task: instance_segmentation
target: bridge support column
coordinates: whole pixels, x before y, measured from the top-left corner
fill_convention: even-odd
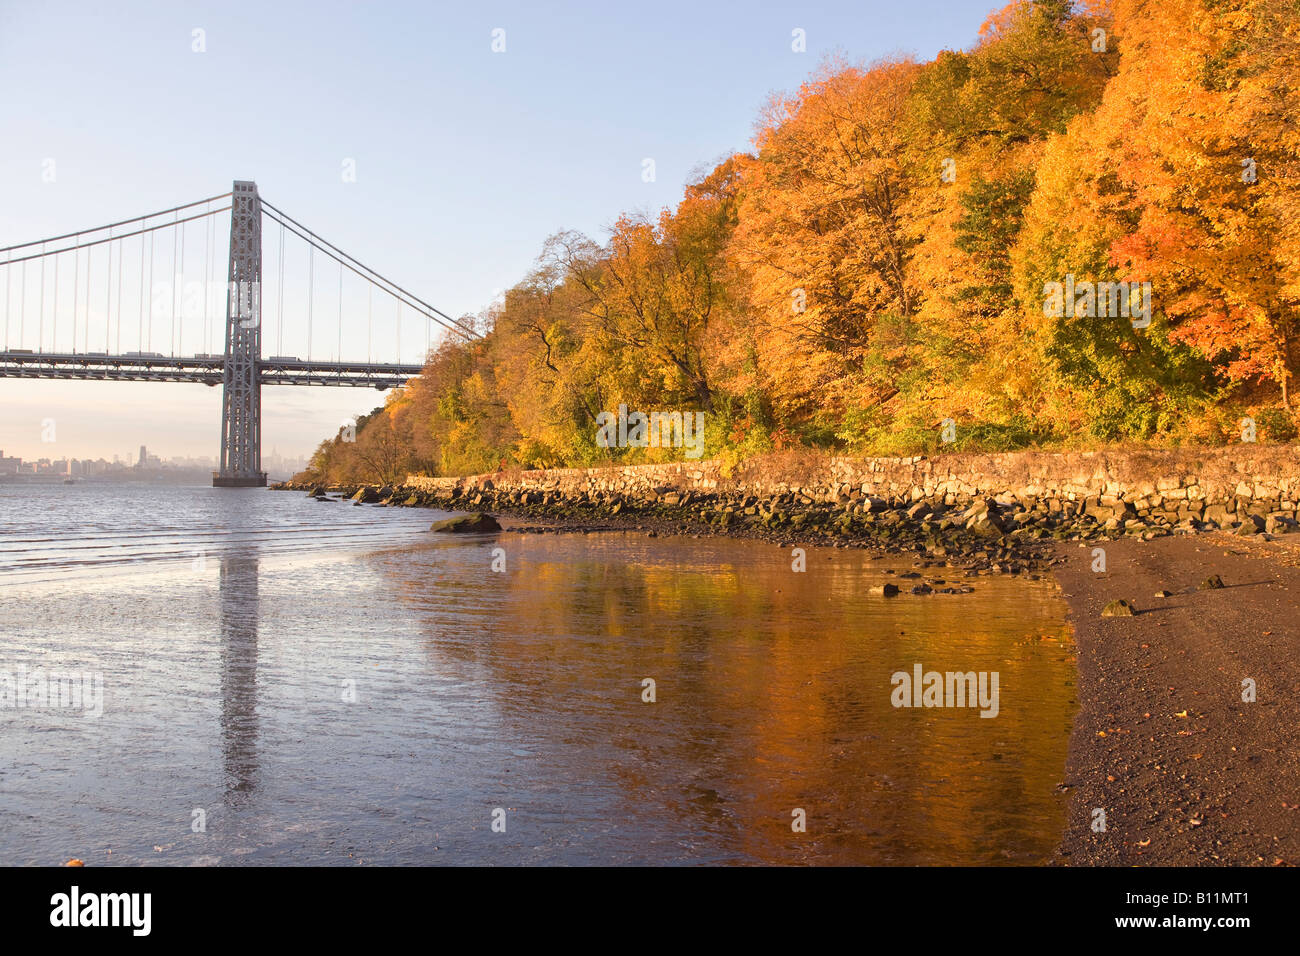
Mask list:
[[[267,474],[260,468],[260,390],[261,274],[262,268],[260,200],[255,182],[237,181],[233,184],[223,388],[222,441],[219,471],[213,474],[213,487],[265,487]]]

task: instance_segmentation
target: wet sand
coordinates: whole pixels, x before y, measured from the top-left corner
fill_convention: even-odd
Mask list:
[[[1217,533],[1144,542],[1105,542],[1107,572],[1093,572],[1093,546],[1060,545],[1066,561],[1055,570],[1070,608],[1078,646],[1080,707],[1072,729],[1064,784],[1069,800],[1066,830],[1053,862],[1063,865],[1296,865],[1300,857],[1300,541],[1259,541]],[[1101,609],[1114,598],[1127,598],[1138,610],[1137,616],[1101,618]],[[1197,584],[1213,573],[1222,576],[1224,589],[1198,591]],[[1243,679],[1255,680],[1257,700],[1243,702]],[[1096,808],[1105,811],[1105,832],[1093,832]],[[1170,598],[1155,597],[1161,588],[1174,593]]]

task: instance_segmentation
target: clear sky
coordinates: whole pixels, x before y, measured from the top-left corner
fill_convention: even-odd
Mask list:
[[[549,233],[571,227],[598,238],[620,212],[673,206],[693,172],[749,145],[758,111],[772,92],[794,89],[830,53],[864,61],[902,52],[927,60],[943,49],[968,48],[997,0],[893,0],[606,3],[292,3],[60,2],[0,0],[0,247],[95,226],[228,191],[234,179],[254,179],[264,197],[345,250],[451,315],[477,312],[527,272]],[[200,385],[0,380],[0,450],[27,458],[133,456],[141,443],[160,455],[217,456],[221,390]],[[371,389],[264,388],[264,453],[306,454],[344,419],[382,403]],[[348,319],[346,340],[337,344],[338,273],[323,272],[313,302],[327,315],[311,354],[365,352],[367,318]],[[418,362],[424,328],[409,318],[403,326],[402,359]],[[306,354],[303,342],[264,342],[264,354]],[[187,232],[192,269],[205,231]],[[304,328],[300,307],[289,304],[286,326]],[[40,441],[45,419],[56,421],[55,443]],[[795,29],[806,35],[806,52],[792,50]],[[493,52],[494,30],[504,30],[504,52]],[[654,182],[643,176],[646,158],[654,161]],[[180,355],[205,350],[187,342]]]

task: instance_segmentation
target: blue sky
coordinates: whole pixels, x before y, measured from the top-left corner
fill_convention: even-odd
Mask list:
[[[587,3],[57,3],[0,1],[0,247],[118,220],[227,191],[233,179],[254,179],[265,197],[336,244],[453,316],[478,311],[528,270],[548,234],[569,227],[597,237],[622,210],[652,211],[675,204],[692,173],[748,145],[759,110],[772,92],[794,89],[830,53],[865,62],[897,52],[928,59],[940,50],[970,47],[995,0],[915,0],[911,2]],[[162,455],[216,455],[219,435],[219,390],[198,385],[69,383],[0,379],[0,450],[28,458],[126,455],[143,443]],[[378,405],[379,394],[369,390],[271,388],[264,391],[264,452],[305,454],[344,418]],[[403,358],[421,349],[419,326],[404,324]],[[365,347],[355,322],[348,321],[347,358]],[[41,443],[41,422],[52,417],[58,424],[56,443]],[[793,30],[805,30],[807,52],[792,51]],[[496,29],[504,30],[505,52],[491,50]],[[641,175],[647,157],[656,164],[653,183]],[[206,52],[194,53],[194,30],[201,30]],[[355,182],[344,182],[344,162],[355,163]],[[52,158],[54,182],[41,179]]]

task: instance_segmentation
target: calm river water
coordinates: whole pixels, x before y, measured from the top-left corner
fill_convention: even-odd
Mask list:
[[[1074,704],[1074,662],[1063,602],[1051,580],[975,577],[975,594],[881,597],[866,593],[894,564],[860,551],[808,549],[806,572],[792,572],[790,550],[756,542],[644,536],[634,533],[438,537],[425,531],[438,512],[317,503],[299,494],[252,490],[83,484],[0,486],[0,864],[104,864],[608,863],[1032,864],[1048,856],[1064,825],[1060,782]],[[974,708],[893,708],[891,675],[919,663],[927,669],[999,673],[999,714],[987,720]],[[40,699],[33,689],[61,671],[86,681],[83,701]]]

